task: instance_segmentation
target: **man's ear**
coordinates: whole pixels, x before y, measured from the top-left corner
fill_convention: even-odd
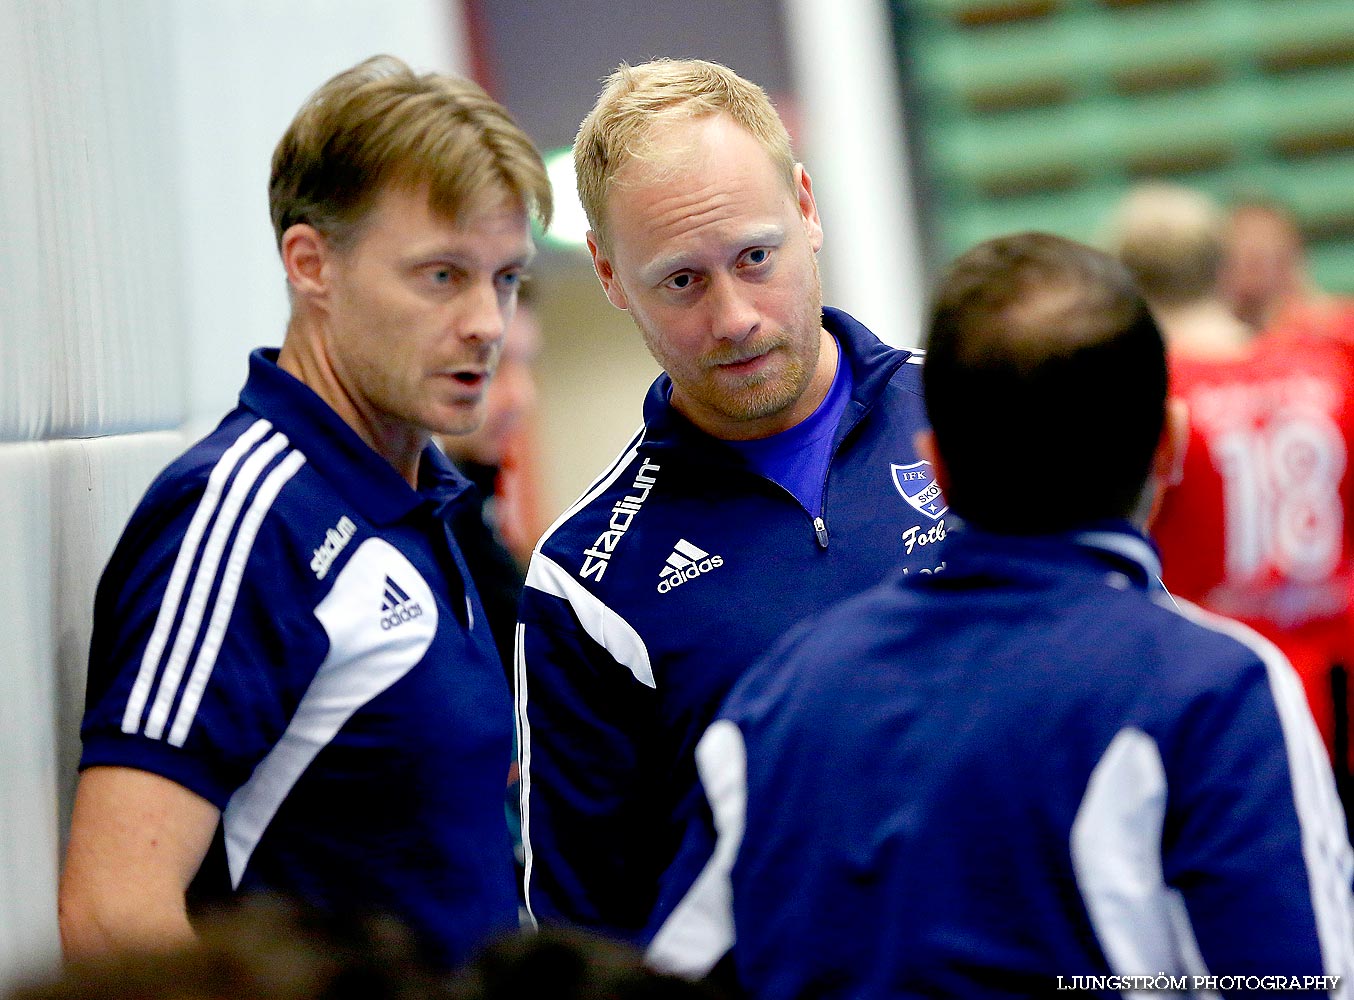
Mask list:
[[[333,255],[332,247],[320,232],[309,224],[299,223],[291,226],[283,234],[281,245],[281,254],[288,281],[297,295],[313,299],[327,294],[329,278],[328,267]]]
[[[594,269],[608,299],[612,305],[621,310],[628,310],[628,299],[616,275],[611,261],[602,248],[595,232],[590,229],[586,235],[587,244],[593,263]]]
[[[1183,478],[1184,465],[1189,436],[1189,416],[1187,404],[1183,399],[1172,398],[1167,401],[1165,417],[1161,438],[1154,456],[1152,470],[1163,489],[1179,485]]]
[[[1167,402],[1162,432],[1152,460],[1149,485],[1153,492],[1145,521],[1144,527],[1150,528],[1160,511],[1165,494],[1169,489],[1180,484],[1183,478],[1184,465],[1189,439],[1189,417],[1187,405],[1183,399],[1169,398]]]
[[[934,433],[930,428],[916,432],[914,436],[914,446],[918,454],[922,459],[930,464],[934,478],[943,493],[949,490],[949,479],[948,470],[937,447]]]
[[[813,192],[811,178],[802,163],[794,165],[795,192],[800,213],[805,222],[811,248],[815,254],[820,250],[825,240]]]

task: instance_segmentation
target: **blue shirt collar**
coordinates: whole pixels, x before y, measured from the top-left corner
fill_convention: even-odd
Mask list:
[[[241,406],[270,421],[306,456],[307,462],[349,500],[367,520],[379,526],[394,523],[425,504],[438,514],[470,486],[434,444],[425,445],[419,464],[419,484],[416,491],[325,402],[312,389],[277,365],[278,349],[266,348],[251,352],[248,379],[239,396]]]
[[[1159,580],[1162,572],[1160,557],[1153,543],[1137,531],[1127,522],[1116,522],[1111,525],[1101,526],[1073,533],[1070,539],[1080,546],[1109,554],[1134,565],[1150,580]]]
[[[966,524],[954,524],[946,553],[947,562],[957,567],[967,566],[970,559],[989,553],[1014,564],[1032,566],[1040,562],[1058,562],[1070,558],[1080,561],[1087,559],[1117,571],[1141,588],[1149,590],[1162,590],[1160,557],[1153,543],[1127,520],[1109,519],[1091,522],[1066,532],[1028,536],[992,533]]]
[[[746,441],[725,441],[726,445],[741,456],[751,470],[778,483],[795,496],[811,515],[820,516],[823,512],[823,496],[828,469],[831,462],[835,434],[848,403],[852,386],[851,368],[838,344],[838,363],[827,395],[811,415],[792,427],[768,437]]]

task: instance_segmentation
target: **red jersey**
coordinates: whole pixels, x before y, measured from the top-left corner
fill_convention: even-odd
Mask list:
[[[1314,299],[1287,307],[1272,326],[1277,330],[1333,337],[1349,346],[1354,346],[1354,299],[1328,296],[1321,296]]]
[[[1330,747],[1334,725],[1330,667],[1338,662],[1350,668],[1350,609],[1354,586],[1354,469],[1354,352],[1349,344],[1296,325],[1264,335],[1237,359],[1207,360],[1176,354],[1171,357],[1171,395],[1186,400],[1190,416],[1190,435],[1182,482],[1167,493],[1152,531],[1162,553],[1164,581],[1169,590],[1216,612],[1245,622],[1283,648],[1304,681],[1316,720]]]

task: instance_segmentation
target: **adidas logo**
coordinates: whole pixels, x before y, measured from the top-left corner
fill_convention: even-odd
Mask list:
[[[722,566],[724,562],[721,555],[712,555],[684,539],[679,539],[660,573],[660,581],[656,587],[660,594],[665,594],[676,587],[705,573]]]
[[[411,600],[409,596],[390,576],[386,576],[384,593],[381,608],[383,614],[381,618],[381,629],[389,630],[422,615],[423,611],[419,603]]]

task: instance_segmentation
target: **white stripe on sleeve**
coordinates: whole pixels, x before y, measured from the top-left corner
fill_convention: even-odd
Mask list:
[[[265,469],[288,444],[287,437],[276,432],[250,455],[241,466],[223,501],[195,571],[193,582],[171,652],[160,678],[158,689],[145,726],[145,734],[152,739],[161,739],[191,654],[207,614],[209,597],[213,589],[226,545],[238,519],[246,498]]]
[[[207,631],[185,689],[169,737],[170,745],[183,746],[216,662],[235,603],[247,563],[260,526],[280,491],[307,459],[298,451],[291,451],[265,478],[242,521],[225,568],[219,592],[213,608]]]
[[[524,852],[523,893],[528,919],[532,927],[539,926],[532,907],[530,889],[533,870],[533,855],[531,847],[530,812],[531,768],[531,732],[527,708],[528,696],[527,673],[525,666],[525,627],[520,621],[515,628],[514,663],[514,701],[518,751],[519,783],[520,833]]]
[[[1264,663],[1286,745],[1291,783],[1325,973],[1340,976],[1340,986],[1333,996],[1348,996],[1354,973],[1354,897],[1351,893],[1354,859],[1330,764],[1296,672],[1278,648],[1243,624],[1212,614],[1182,600],[1176,609],[1185,617],[1213,631],[1224,633],[1254,649]]]
[[[272,427],[268,420],[257,420],[227,449],[209,474],[207,485],[179,549],[159,611],[123,716],[121,731],[129,734],[137,732],[172,628],[203,536],[217,508],[225,483],[242,458]]]
[[[1119,975],[1207,975],[1187,913],[1177,891],[1166,885],[1162,869],[1161,842],[1167,796],[1167,782],[1159,750],[1149,735],[1131,726],[1116,734],[1092,773],[1071,830],[1070,849],[1076,880],[1096,935],[1112,971]],[[1127,992],[1126,997],[1149,997],[1147,993]]]
[[[637,681],[650,688],[656,687],[650,658],[644,641],[630,624],[593,594],[562,567],[538,550],[531,558],[525,585],[568,601],[585,632],[618,662],[627,667]]]
[[[716,834],[714,853],[687,893],[655,935],[645,955],[649,964],[662,971],[695,978],[705,976],[734,945],[735,937],[731,875],[745,832],[747,799],[747,772],[746,747],[738,726],[730,720],[717,720],[705,733],[695,751],[698,772],[712,810]]]

